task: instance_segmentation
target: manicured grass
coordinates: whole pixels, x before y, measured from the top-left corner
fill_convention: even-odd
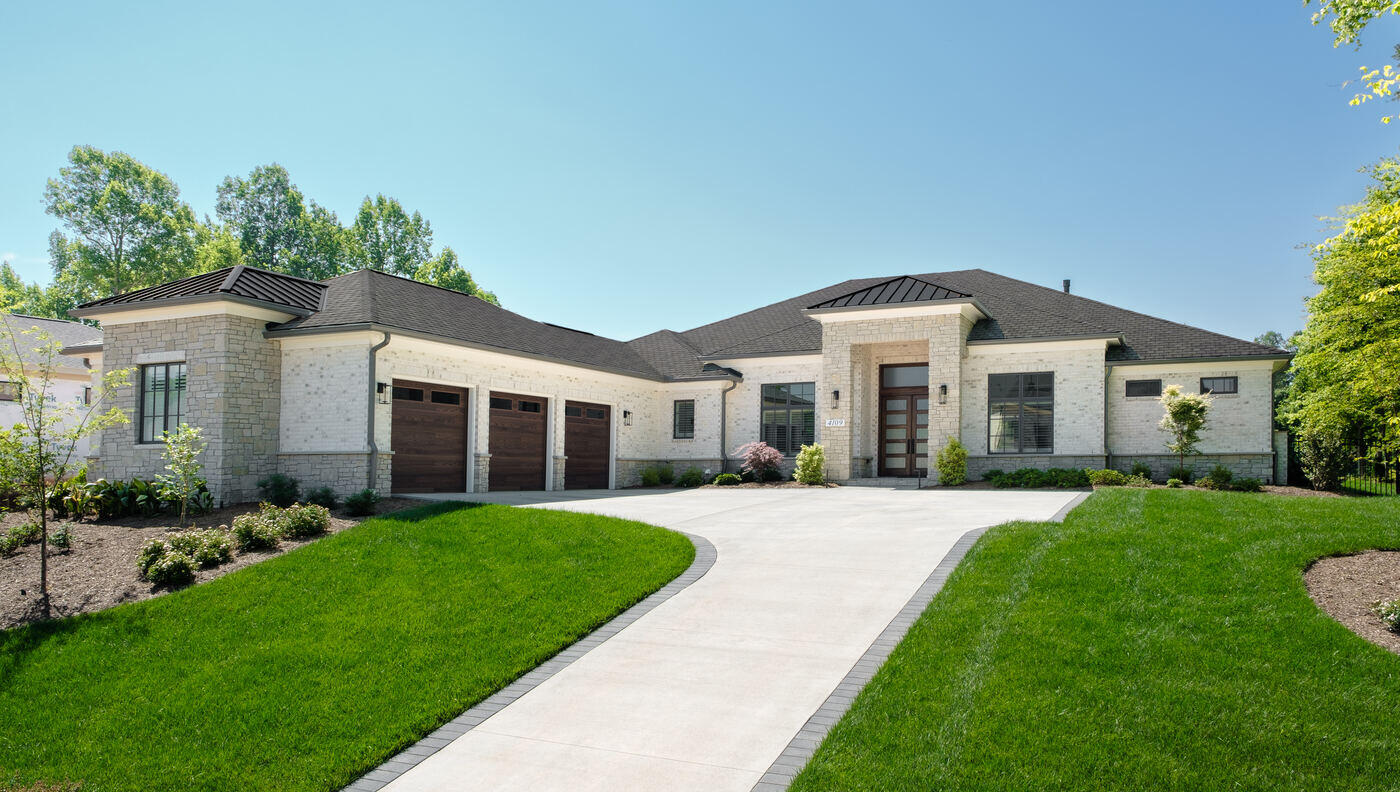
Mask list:
[[[525,672],[681,573],[693,560],[693,545],[682,535],[634,522],[558,511],[444,504],[378,518],[314,544],[183,592],[65,621],[0,633],[0,778],[82,781],[84,790],[334,790]]]
[[[1003,789],[1026,790],[1396,790],[1400,777],[1400,658],[1357,637],[1317,609],[1306,593],[1300,572],[1317,557],[1372,548],[1400,548],[1400,499],[1335,499],[1160,490],[1100,490],[1062,524],[1016,523],[995,528],[983,537],[798,778],[794,790]]]

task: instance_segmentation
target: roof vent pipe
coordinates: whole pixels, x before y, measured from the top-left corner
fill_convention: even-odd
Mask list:
[[[1063,290],[1065,294],[1069,294],[1070,292],[1071,283],[1070,279],[1063,279]]]

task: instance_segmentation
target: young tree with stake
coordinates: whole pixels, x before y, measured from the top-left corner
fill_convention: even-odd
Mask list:
[[[1200,442],[1200,434],[1206,424],[1211,402],[1207,394],[1185,394],[1180,385],[1173,384],[1165,387],[1159,400],[1165,410],[1159,428],[1172,436],[1166,444],[1168,450],[1179,455],[1179,468],[1184,468],[1185,456],[1198,453],[1197,448]]]

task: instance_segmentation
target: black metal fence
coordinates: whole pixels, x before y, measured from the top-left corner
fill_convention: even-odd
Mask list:
[[[1400,467],[1394,459],[1387,459],[1377,451],[1358,448],[1353,450],[1352,462],[1348,471],[1341,481],[1341,491],[1355,494],[1392,496],[1397,494],[1397,486],[1400,482]]]

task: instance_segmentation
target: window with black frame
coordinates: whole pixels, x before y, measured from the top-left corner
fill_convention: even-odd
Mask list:
[[[989,414],[988,447],[990,454],[1040,454],[1053,452],[1053,372],[994,374],[989,376],[988,410]]]
[[[762,385],[761,440],[786,455],[796,454],[803,445],[809,445],[815,443],[815,382]]]
[[[185,418],[187,384],[186,365],[182,362],[174,362],[141,366],[140,419],[138,423],[139,441],[145,443],[161,442],[165,433],[177,429]]]
[[[693,439],[694,431],[695,399],[675,400],[673,404],[673,439]]]

